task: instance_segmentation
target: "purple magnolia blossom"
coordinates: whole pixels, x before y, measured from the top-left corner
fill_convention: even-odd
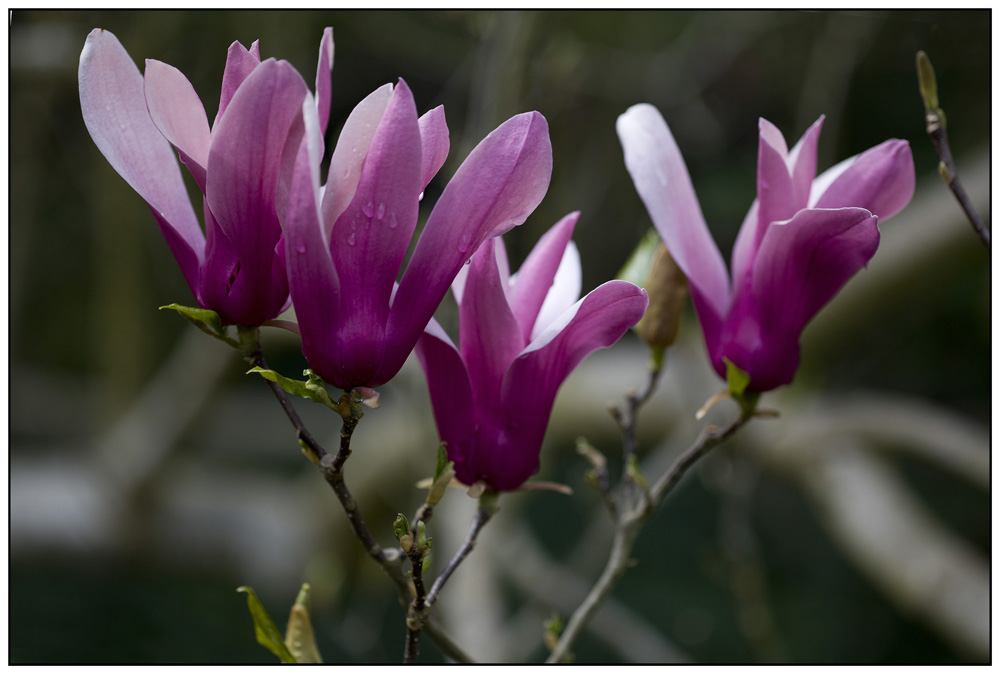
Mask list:
[[[459,348],[455,347],[440,325],[432,319],[416,349],[427,378],[437,426],[458,479],[467,484],[483,480],[494,490],[515,490],[538,469],[539,452],[557,390],[573,369],[592,351],[613,344],[642,317],[648,303],[645,291],[626,281],[608,281],[579,301],[581,278],[579,253],[570,239],[579,214],[574,212],[560,221],[541,238],[516,275],[511,276],[502,239],[485,241],[452,286],[459,308]]]
[[[314,105],[303,103],[303,136],[295,154],[288,157],[288,183],[278,194],[285,236],[289,282],[305,356],[311,368],[330,383],[344,389],[381,386],[398,372],[459,271],[484,239],[497,236],[523,222],[545,195],[551,174],[551,151],[546,120],[536,112],[514,116],[487,136],[464,161],[436,203],[400,281],[395,283],[417,225],[419,200],[425,187],[443,164],[450,146],[443,108],[437,107],[418,119],[414,98],[403,80],[397,86],[385,85],[362,101],[347,119],[333,154],[325,187],[319,187],[320,137]]]
[[[97,28],[88,37],[80,59],[79,86],[84,121],[95,143],[118,173],[147,202],[199,305],[217,312],[225,324],[256,325],[275,317],[289,302],[280,226],[275,209],[277,179],[286,137],[309,90],[304,80],[288,62],[271,59],[261,62],[257,42],[248,50],[235,41],[228,50],[218,113],[210,130],[204,107],[190,82],[176,68],[155,60],[147,60],[144,77],[113,33]],[[322,38],[316,79],[318,115],[325,130],[330,104],[330,74],[333,56],[332,30],[327,28]],[[172,146],[173,144],[204,196],[204,234],[192,208]]]
[[[742,225],[732,253],[732,284],[721,255],[708,230],[679,149],[659,111],[647,104],[638,104],[619,117],[617,125],[627,168],[654,224],[681,270],[686,274],[711,361],[719,374],[726,377],[726,359],[750,375],[749,390],[761,392],[790,383],[799,363],[799,337],[806,324],[873,256],[879,244],[878,220],[890,218],[908,203],[914,191],[914,168],[908,142],[892,139],[846,160],[816,177],[817,144],[823,117],[812,125],[790,152],[779,129],[762,118],[759,123],[757,196]]]

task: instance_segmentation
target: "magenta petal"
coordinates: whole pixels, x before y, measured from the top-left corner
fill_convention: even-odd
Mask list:
[[[686,275],[707,342],[711,344],[716,341],[722,320],[728,311],[731,295],[728,274],[723,258],[707,227],[680,151],[665,121],[656,108],[647,104],[637,104],[618,117],[617,130],[624,152],[626,166],[656,228],[677,264]]]
[[[448,457],[457,464],[463,464],[473,446],[475,430],[475,413],[472,388],[467,370],[457,350],[439,325],[432,319],[416,346],[416,353],[426,376],[439,436],[445,443]]]
[[[566,216],[541,237],[517,273],[511,294],[510,307],[520,326],[524,343],[528,343],[539,312],[551,288],[565,251],[570,241],[580,213],[575,212]]]
[[[241,84],[260,64],[258,41],[254,42],[250,50],[243,47],[241,43],[234,41],[228,50],[226,64],[223,76],[219,108],[213,126],[213,130]]]
[[[214,132],[208,161],[207,197],[209,205],[220,226],[236,247],[244,270],[263,278],[264,273],[270,277],[271,257],[281,231],[275,208],[275,194],[282,153],[290,127],[300,112],[307,88],[301,77],[288,63],[268,60],[253,72],[240,87]]]
[[[421,142],[415,104],[409,89],[401,79],[393,92],[367,153],[356,192],[351,203],[334,225],[330,242],[332,258],[341,282],[341,312],[338,336],[345,354],[345,364],[356,383],[370,382],[382,359],[383,341],[394,283],[416,226],[421,185]]]
[[[421,189],[425,188],[440,169],[448,155],[450,147],[449,131],[446,123],[444,107],[440,105],[421,116],[419,120],[422,149],[422,170]]]
[[[324,31],[320,46],[315,83],[315,94],[318,117],[320,127],[320,136],[325,135],[328,123],[331,103],[331,93],[332,89],[331,74],[334,57],[334,50],[333,31],[332,27],[326,27]]]
[[[353,198],[361,173],[361,169],[373,136],[384,113],[392,92],[392,85],[386,84],[370,94],[355,107],[345,122],[331,159],[321,209],[325,230],[328,237],[336,221],[348,206]]]
[[[463,264],[484,239],[498,235],[523,222],[540,202],[549,184],[552,160],[547,124],[538,112],[516,115],[492,132],[476,147],[458,170],[435,205],[400,283],[390,316],[386,357],[381,372],[394,374],[401,365]]]
[[[319,170],[322,143],[319,133],[319,122],[315,107],[308,96],[302,108],[305,128],[289,174],[282,219],[290,293],[294,304],[304,353],[311,367],[329,383],[342,388],[349,388],[353,385],[343,375],[340,354],[334,347],[334,337],[339,318],[340,286],[338,275],[331,258],[319,212]]]
[[[211,135],[204,107],[193,87],[186,77],[174,67],[153,59],[147,59],[144,80],[144,94],[150,117],[161,133],[180,152],[183,163],[187,166],[203,194],[206,188],[206,169],[211,141]]]
[[[503,472],[492,477],[493,486],[500,490],[516,488],[538,468],[538,453],[558,388],[574,368],[590,353],[614,343],[642,317],[648,303],[645,291],[625,281],[610,281],[598,287],[565,313],[563,318],[540,336],[511,365],[503,381],[502,404],[504,427],[508,435],[508,450],[502,458]]]
[[[89,35],[81,55],[79,70],[79,91],[84,121],[96,145],[112,166],[149,205],[192,291],[198,296],[198,270],[204,255],[205,239],[193,210],[172,148],[150,119],[143,91],[143,77],[114,34],[97,28]]]
[[[835,296],[848,280],[868,264],[879,244],[878,218],[862,208],[844,208],[831,210],[805,209],[788,222],[773,224],[764,237],[754,266],[752,292],[756,299],[756,313],[763,342],[753,362],[742,363],[732,360],[751,374],[751,387],[756,390],[766,390],[790,382],[798,361],[787,362],[793,350],[797,354],[797,343],[802,330],[817,312]]]
[[[912,155],[907,140],[893,140],[886,141],[830,170],[837,175],[825,190],[820,193],[815,203],[815,208],[857,207],[867,209],[884,221],[899,212],[910,200],[914,192],[915,176]],[[830,179],[825,173],[816,180],[820,187]]]
[[[483,243],[471,259],[459,312],[459,346],[462,357],[467,366],[478,410],[498,409],[500,401],[500,386],[505,372],[526,344],[517,321],[509,306],[497,262],[495,247],[496,238]]]

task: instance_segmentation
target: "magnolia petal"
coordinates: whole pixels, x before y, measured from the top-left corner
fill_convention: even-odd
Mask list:
[[[912,198],[915,185],[915,175],[912,155],[907,140],[892,139],[884,142],[842,163],[825,173],[816,180],[814,208],[833,208],[854,207],[863,208],[870,211],[884,221],[899,212]]]
[[[703,216],[681,153],[665,121],[656,108],[647,104],[637,104],[618,117],[616,128],[624,151],[626,166],[654,224],[675,261],[688,279],[692,296],[708,342],[713,341],[729,308],[731,294],[728,275],[723,258],[711,236]]]
[[[259,46],[258,40],[254,42],[250,50],[246,49],[240,42],[236,41],[229,46],[226,64],[223,76],[218,113],[213,123],[213,129],[215,128],[242,82],[260,65]]]
[[[760,136],[758,158],[757,196],[737,235],[732,254],[732,276],[734,288],[742,284],[753,265],[753,261],[765,231],[771,222],[789,219],[808,204],[810,186],[815,175],[818,140],[824,118],[822,115],[806,132],[791,151],[787,151],[784,138],[776,127],[762,117],[759,121]]]
[[[421,190],[427,186],[443,165],[449,153],[450,145],[449,130],[446,123],[444,106],[438,106],[420,117],[419,122],[422,147],[422,167]]]
[[[146,108],[142,75],[114,34],[101,29],[94,29],[89,35],[81,55],[79,70],[79,87],[82,113],[87,128],[97,147],[117,172],[149,205],[193,293],[198,296],[198,269],[204,258],[205,239],[189,199],[173,149],[153,123]]]
[[[288,175],[288,186],[285,193],[286,207],[281,211],[290,294],[295,306],[303,352],[311,368],[329,383],[342,388],[352,387],[343,374],[340,353],[334,347],[333,337],[337,328],[340,287],[339,277],[331,259],[329,245],[322,225],[318,198],[319,190],[319,167],[323,156],[317,111],[311,97],[306,95],[302,107],[304,130]]]
[[[580,254],[575,243],[571,240],[567,245],[557,270],[551,287],[548,292],[535,320],[528,341],[533,341],[580,299],[582,284],[582,268]]]
[[[645,291],[625,281],[609,281],[594,290],[567,311],[568,320],[556,322],[523,352],[511,365],[504,378],[502,390],[502,411],[507,438],[507,450],[502,458],[503,473],[490,477],[495,488],[506,490],[516,488],[537,469],[538,455],[557,390],[573,369],[590,353],[614,343],[642,317],[648,303]]]
[[[203,104],[189,81],[177,68],[153,59],[147,59],[144,77],[144,91],[146,103],[152,121],[167,140],[179,151],[183,163],[187,166],[203,194],[206,188],[206,169],[211,141],[211,134]]]
[[[461,465],[474,443],[475,423],[475,413],[473,392],[468,373],[459,353],[440,325],[432,319],[415,347],[416,354],[425,373],[439,436],[445,442],[448,458]]]
[[[332,94],[332,86],[331,75],[334,58],[334,44],[332,27],[325,27],[321,41],[315,81],[315,100],[320,128],[320,136],[325,135],[329,118]]]
[[[361,169],[370,144],[390,98],[392,90],[392,84],[386,84],[370,94],[355,107],[345,122],[331,159],[321,209],[325,230],[328,238],[335,223],[353,199],[361,173]]]
[[[788,345],[797,344],[801,332],[814,315],[837,294],[848,280],[866,265],[875,253],[879,244],[878,218],[863,208],[805,209],[787,222],[772,224],[762,241],[754,267],[752,288],[761,332],[762,344],[757,364],[750,366],[751,386],[754,390],[765,390],[788,383],[796,370],[783,365],[783,357]]]
[[[406,83],[402,79],[395,88],[368,149],[357,188],[352,201],[333,227],[330,246],[333,261],[341,281],[340,319],[337,337],[344,354],[344,365],[356,385],[370,385],[382,358],[384,334],[390,309],[390,298],[396,278],[416,226],[421,188],[421,141],[415,103]]]
[[[497,236],[522,223],[540,202],[547,189],[551,175],[552,157],[547,124],[538,112],[516,115],[489,134],[470,154],[445,189],[432,212],[400,282],[399,290],[389,322],[387,354],[382,370],[395,374],[464,263],[487,237]]]
[[[528,344],[540,310],[548,295],[562,261],[580,213],[574,212],[564,217],[543,235],[527,257],[513,280],[510,301],[511,309],[521,328],[524,343]],[[579,297],[579,288],[577,294],[567,306],[575,302]]]
[[[471,259],[459,312],[459,346],[462,357],[467,366],[478,410],[497,409],[500,401],[500,388],[504,373],[526,344],[517,321],[508,304],[495,253],[495,238],[483,243]]]
[[[216,126],[209,155],[206,197],[210,207],[220,226],[235,246],[245,273],[249,272],[263,283],[265,273],[269,278],[273,249],[282,233],[276,211],[276,192],[279,169],[289,130],[299,114],[308,89],[301,77],[288,62],[269,60],[260,65],[243,83],[231,100],[226,113]]]

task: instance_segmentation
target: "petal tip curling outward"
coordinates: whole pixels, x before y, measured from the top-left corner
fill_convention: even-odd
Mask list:
[[[640,320],[648,305],[647,292],[630,283],[616,280],[607,282],[594,290],[568,310],[533,341],[509,367],[503,379],[501,408],[506,454],[495,461],[493,465],[503,464],[489,480],[496,489],[510,490],[519,486],[538,468],[538,454],[557,391],[570,372],[591,352],[613,345],[632,326]]]
[[[379,377],[397,371],[463,265],[486,238],[498,235],[523,222],[540,202],[547,189],[551,175],[552,155],[547,123],[541,114],[533,112],[518,115],[506,121],[479,143],[459,168],[434,207],[400,282],[390,315],[386,356]]]

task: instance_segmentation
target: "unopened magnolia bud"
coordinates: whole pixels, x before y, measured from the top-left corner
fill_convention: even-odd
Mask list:
[[[682,312],[688,291],[686,278],[669,253],[665,245],[661,243],[657,249],[649,275],[645,285],[649,300],[649,307],[637,327],[639,335],[654,352],[654,357],[659,359],[665,349],[673,343],[676,337]]]

